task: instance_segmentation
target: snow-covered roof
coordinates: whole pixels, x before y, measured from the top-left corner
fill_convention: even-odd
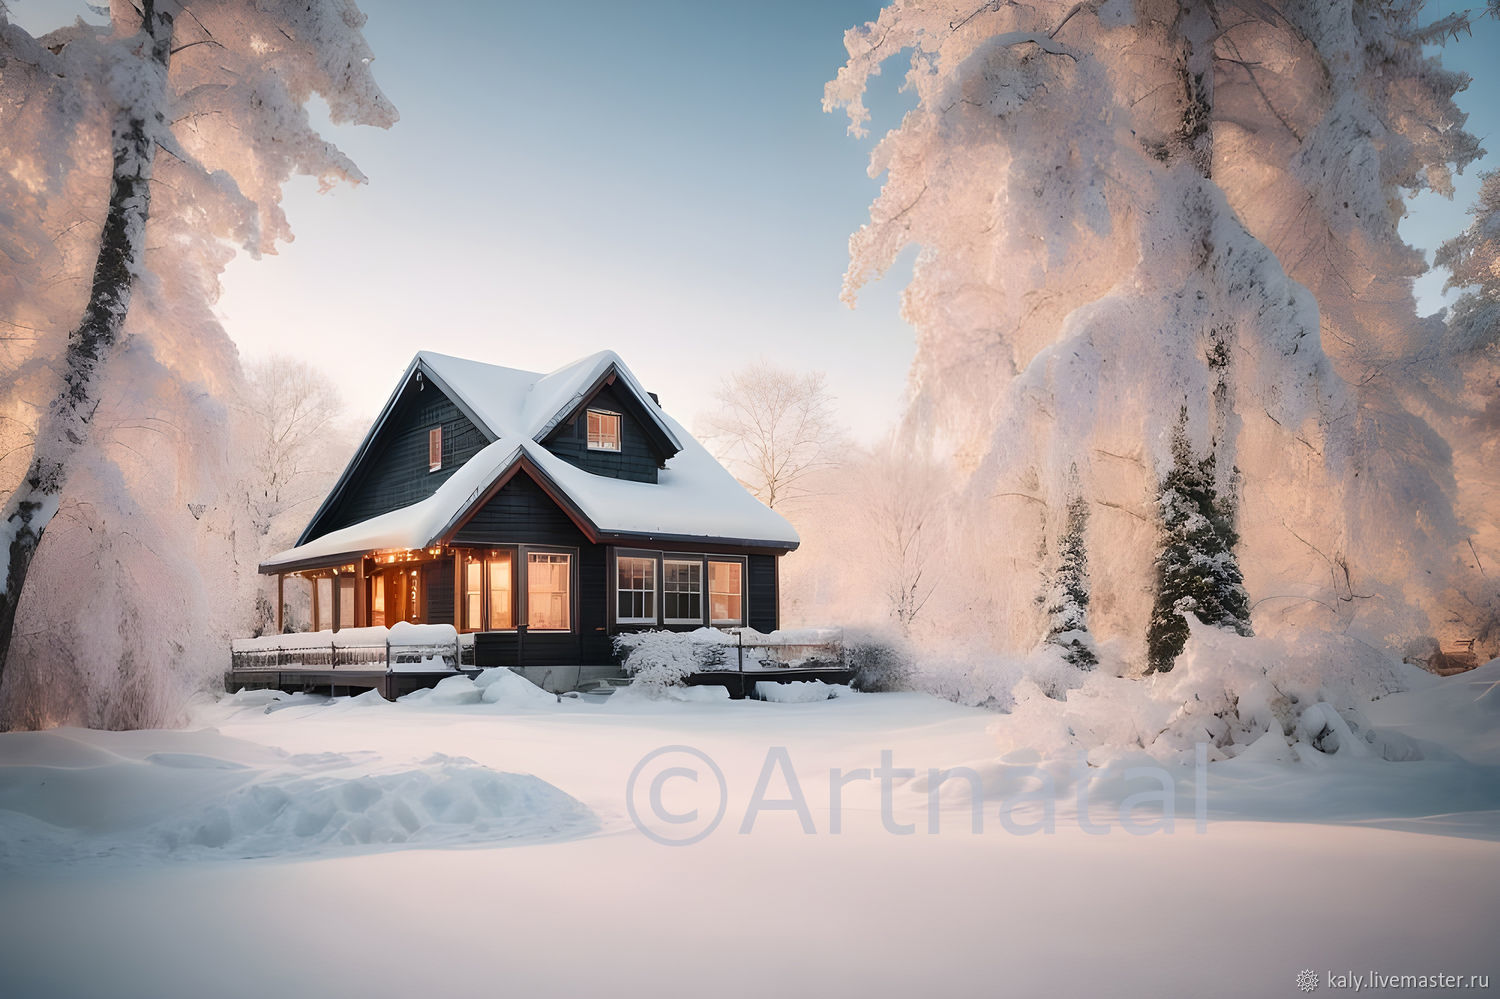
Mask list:
[[[310,539],[261,563],[261,571],[273,571],[377,551],[425,548],[443,541],[480,505],[495,485],[521,469],[558,493],[587,534],[597,537],[627,536],[645,539],[728,541],[790,550],[800,542],[789,522],[756,499],[684,428],[660,409],[619,356],[606,350],[543,375],[430,352],[418,353],[364,442],[368,446],[408,381],[421,370],[493,440],[422,501]],[[540,443],[611,374],[627,387],[676,453],[668,458],[655,484],[592,474],[556,456]],[[344,479],[361,458],[357,455]]]
[[[682,449],[681,438],[674,432],[659,408],[616,352],[605,350],[586,357],[545,374],[541,374],[425,351],[417,353],[408,372],[423,370],[492,437],[526,438],[539,442],[577,409],[600,383],[613,373],[638,400],[644,413],[675,451]]]

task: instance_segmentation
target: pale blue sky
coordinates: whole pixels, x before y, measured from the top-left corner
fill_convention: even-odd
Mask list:
[[[357,415],[373,414],[416,349],[429,349],[544,370],[605,346],[618,350],[675,415],[690,423],[706,406],[721,375],[753,356],[826,373],[846,420],[863,440],[875,437],[897,415],[913,350],[912,333],[896,314],[911,255],[850,312],[838,299],[849,235],[863,222],[878,185],[865,172],[871,142],[847,137],[844,117],[821,112],[822,87],[843,62],[842,30],[877,14],[878,0],[815,0],[745,4],[583,2],[567,4],[415,4],[398,0],[362,0],[377,77],[403,115],[393,130],[338,128],[335,138],[371,178],[370,185],[319,197],[310,182],[294,184],[285,201],[298,240],[275,257],[231,264],[218,310],[246,356],[293,353],[332,374]],[[1491,61],[1500,49],[1500,26],[1489,20],[1475,36],[1450,47],[1444,61],[1477,77],[1463,104],[1475,114],[1469,127],[1500,148],[1500,87]],[[1471,167],[1454,202],[1419,198],[1408,232],[1428,249],[1461,226],[1477,184]],[[892,62],[872,98],[875,136],[896,123],[909,98],[897,92],[902,67]],[[7,0],[14,20],[35,31],[55,25],[71,0]],[[1434,309],[1441,275],[1418,284]]]

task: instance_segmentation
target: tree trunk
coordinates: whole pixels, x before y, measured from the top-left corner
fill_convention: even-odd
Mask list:
[[[103,369],[117,347],[128,310],[135,278],[141,270],[157,136],[163,126],[167,76],[173,33],[173,17],[153,0],[144,0],[140,33],[121,44],[134,49],[131,57],[140,59],[139,71],[152,79],[135,106],[118,109],[112,129],[113,164],[110,196],[88,301],[79,325],[70,333],[63,368],[63,386],[40,421],[33,449],[33,458],[24,479],[6,505],[0,542],[5,547],[4,590],[0,592],[0,682],[8,662],[16,615],[27,574],[45,530],[57,510],[72,459],[87,438],[103,381]]]

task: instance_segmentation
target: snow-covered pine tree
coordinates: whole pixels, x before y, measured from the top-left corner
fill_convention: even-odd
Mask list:
[[[1097,666],[1098,658],[1088,626],[1089,584],[1086,533],[1088,518],[1088,502],[1080,495],[1074,495],[1067,505],[1065,524],[1057,545],[1057,555],[1045,601],[1048,627],[1045,641],[1059,647],[1065,660],[1080,669],[1091,670]]]
[[[1216,484],[1216,460],[1212,449],[1203,459],[1194,456],[1187,432],[1187,412],[1185,406],[1171,444],[1171,465],[1161,482],[1158,500],[1161,534],[1160,549],[1156,559],[1155,597],[1147,634],[1148,672],[1169,672],[1184,646],[1189,633],[1186,617],[1189,612],[1202,623],[1251,635],[1249,602],[1234,552],[1239,539],[1234,527],[1233,497],[1220,492]]]

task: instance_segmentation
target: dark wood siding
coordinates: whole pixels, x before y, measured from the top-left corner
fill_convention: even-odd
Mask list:
[[[486,632],[475,635],[476,664],[481,666],[510,665],[544,666],[551,665],[605,664],[611,661],[610,641],[606,629],[606,547],[590,543],[567,516],[536,483],[523,473],[512,479],[459,529],[451,543],[461,546],[526,545],[561,547],[577,551],[573,582],[574,631],[569,634],[545,633],[526,635],[523,641],[515,632]]]
[[[414,384],[408,385],[334,506],[325,512],[309,535],[309,539],[414,503],[431,495],[441,484],[488,443],[483,434],[441,390],[429,383],[419,392]],[[434,473],[428,470],[428,431],[440,425],[443,433],[443,467]]]
[[[423,580],[426,604],[424,613],[426,622],[433,624],[455,624],[454,611],[454,560],[450,557],[424,564],[423,569]]]
[[[587,540],[564,511],[525,473],[519,473],[462,525],[452,538],[452,544],[480,546],[508,544],[527,544],[578,547],[588,544]]]
[[[748,625],[761,633],[775,631],[779,626],[779,611],[776,556],[751,554],[748,559]]]
[[[579,597],[580,650],[584,664],[602,664],[615,661],[612,642],[607,630],[608,614],[608,580],[607,547],[602,545],[586,545],[580,548]]]
[[[621,450],[617,452],[589,450],[587,446],[587,422],[584,410],[572,422],[561,425],[543,442],[550,451],[569,463],[592,473],[606,476],[654,483],[658,481],[658,468],[662,457],[653,446],[635,413],[636,407],[630,399],[610,386],[604,386],[586,408],[595,408],[621,414]]]

